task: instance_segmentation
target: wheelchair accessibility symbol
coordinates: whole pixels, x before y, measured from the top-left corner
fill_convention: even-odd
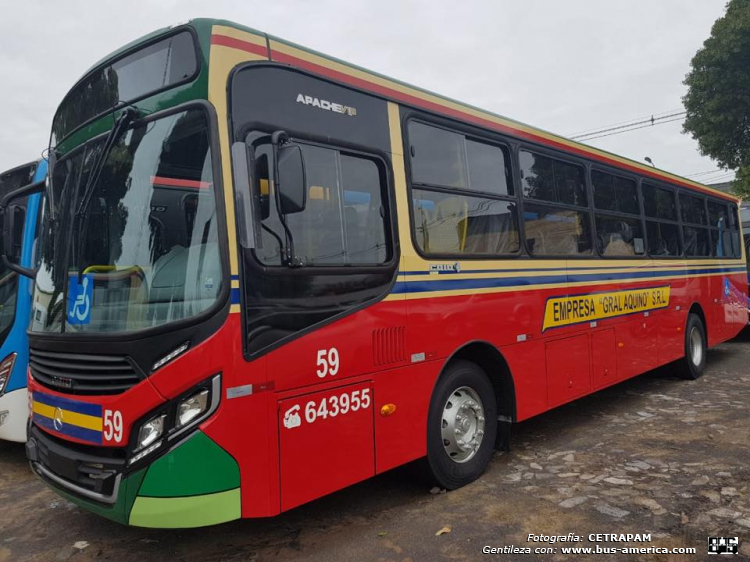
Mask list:
[[[80,281],[78,276],[71,276],[69,280],[68,303],[68,323],[71,325],[84,325],[90,323],[91,306],[93,298],[93,276],[89,274],[81,276]]]

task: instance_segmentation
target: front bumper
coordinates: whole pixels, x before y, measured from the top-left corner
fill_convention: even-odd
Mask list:
[[[206,526],[241,518],[241,497],[239,468],[235,460],[204,433],[198,430],[148,466],[129,472],[122,452],[96,448],[79,446],[53,437],[32,425],[27,446],[27,453],[33,470],[44,481],[62,496],[83,508],[123,524],[143,527],[164,528],[182,528]],[[104,451],[108,456],[92,455],[91,450]]]

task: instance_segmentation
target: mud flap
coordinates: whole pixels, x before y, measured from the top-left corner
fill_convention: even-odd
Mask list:
[[[501,451],[506,452],[510,452],[510,442],[512,421],[510,417],[504,416],[498,416],[498,425],[495,445],[495,449]]]

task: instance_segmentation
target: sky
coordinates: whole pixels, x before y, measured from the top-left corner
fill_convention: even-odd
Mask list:
[[[37,158],[48,143],[52,117],[61,99],[87,69],[110,52],[154,30],[198,17],[225,18],[264,31],[378,72],[564,136],[682,109],[683,83],[692,57],[709,35],[713,22],[724,14],[725,0],[564,0],[375,0],[276,0],[272,2],[252,0],[131,0],[127,3],[109,0],[26,0],[22,2],[1,1],[0,10],[0,171]],[[658,168],[710,183],[731,178],[710,159],[699,154],[697,143],[683,132],[679,121],[589,141],[592,145],[642,162],[649,156]]]

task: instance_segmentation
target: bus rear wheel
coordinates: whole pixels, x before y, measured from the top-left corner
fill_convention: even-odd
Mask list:
[[[699,316],[691,312],[688,316],[685,333],[685,353],[684,366],[681,373],[682,378],[689,380],[696,380],[703,374],[705,367],[707,346],[705,328]]]
[[[451,363],[438,381],[432,396],[428,417],[427,440],[427,463],[432,477],[438,485],[449,490],[457,489],[477,479],[485,470],[493,454],[497,430],[497,407],[493,387],[484,371],[473,362],[458,360]]]

